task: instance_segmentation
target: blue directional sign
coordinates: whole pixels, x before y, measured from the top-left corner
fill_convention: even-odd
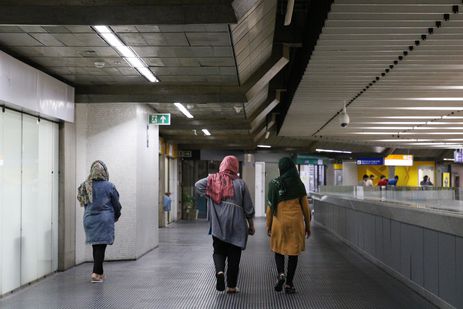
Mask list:
[[[358,165],[384,165],[384,158],[357,158],[356,163]]]

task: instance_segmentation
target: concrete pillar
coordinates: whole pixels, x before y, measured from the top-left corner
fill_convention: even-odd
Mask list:
[[[75,235],[76,229],[76,175],[76,129],[74,124],[65,122],[60,124],[59,133],[59,214],[58,231],[58,270],[63,271],[75,265],[76,257]]]
[[[388,166],[388,179],[390,179],[394,178],[395,174],[395,166]]]
[[[167,223],[165,219],[165,216],[163,208],[163,198],[165,191],[166,193],[165,182],[165,158],[166,158],[165,154],[160,154],[162,155],[159,155],[159,205],[159,217],[158,215],[159,221],[159,227],[163,227],[167,226]]]
[[[327,164],[326,167],[326,185],[329,186],[333,186],[336,184],[335,173],[334,167],[333,164]]]
[[[253,203],[255,204],[255,159],[254,154],[248,153],[244,154],[244,159],[242,167],[242,178],[246,183],[251,195]]]
[[[354,186],[358,185],[359,181],[358,180],[358,174],[356,162],[352,162],[346,161],[344,162],[343,163],[343,167],[342,174],[343,172],[343,177],[342,181],[344,186]]]

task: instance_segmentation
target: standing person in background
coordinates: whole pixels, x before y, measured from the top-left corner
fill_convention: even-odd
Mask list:
[[[196,182],[195,187],[199,194],[207,197],[208,215],[208,219],[210,223],[210,234],[212,234],[214,251],[213,256],[216,272],[216,289],[219,291],[225,291],[225,264],[227,261],[227,272],[226,276],[227,284],[227,293],[235,293],[239,292],[237,284],[241,254],[246,247],[248,234],[253,236],[255,232],[253,218],[255,212],[250,193],[244,181],[238,177],[239,165],[238,159],[234,156],[226,156],[221,163],[219,168],[219,172],[211,175]]]
[[[298,258],[301,252],[305,250],[305,241],[304,236],[310,237],[310,223],[311,217],[305,187],[300,178],[294,162],[289,157],[285,157],[279,160],[280,177],[270,181],[268,194],[269,206],[266,213],[266,224],[267,232],[270,237],[271,250],[274,252],[276,265],[278,273],[277,282],[274,288],[277,292],[281,292],[285,283],[285,292],[289,294],[295,293],[295,289],[293,280],[297,266]],[[288,255],[288,262],[287,275],[285,275],[285,255]]]
[[[172,200],[170,196],[171,194],[170,192],[166,192],[163,197],[163,209],[165,213],[165,220],[166,226],[169,222],[169,217],[171,209]]]
[[[433,186],[433,184],[429,178],[429,177],[430,176],[426,175],[422,178],[424,179],[420,182],[420,186]]]
[[[373,186],[372,182],[367,174],[365,174],[362,178],[361,186],[362,184],[365,187],[371,187]]]
[[[388,181],[388,185],[395,186],[397,186],[398,181],[399,177],[400,176],[395,175],[393,179],[391,179]]]
[[[374,186],[374,182],[375,176],[372,174],[370,174],[370,177],[369,177],[372,188]]]
[[[378,184],[379,187],[387,186],[388,184],[388,179],[383,175],[381,175]]]
[[[107,245],[112,245],[115,237],[115,224],[121,215],[121,206],[119,202],[119,194],[114,185],[109,180],[109,175],[106,165],[101,161],[95,161],[91,166],[90,174],[85,182],[79,186],[77,199],[80,203],[81,207],[85,207],[83,222],[86,235],[86,243],[91,244],[93,249],[93,257],[94,261],[93,272],[91,275],[91,283],[104,282],[104,277],[103,264]]]

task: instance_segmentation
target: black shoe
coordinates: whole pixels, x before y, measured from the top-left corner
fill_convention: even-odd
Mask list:
[[[285,283],[286,278],[284,274],[281,274],[278,276],[278,280],[274,288],[276,290],[274,291],[280,292],[282,291],[284,283]]]
[[[294,286],[292,285],[290,286],[285,286],[285,293],[288,294],[292,294],[296,293],[296,290]]]
[[[224,291],[225,289],[225,282],[224,273],[217,273],[216,276],[216,290],[219,291]]]

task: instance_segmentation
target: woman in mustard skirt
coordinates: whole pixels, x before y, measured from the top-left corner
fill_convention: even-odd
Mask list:
[[[266,213],[266,224],[267,232],[270,237],[271,250],[275,253],[275,258],[278,274],[278,279],[274,289],[281,292],[285,284],[285,292],[289,294],[295,293],[293,282],[294,275],[297,267],[298,257],[305,248],[305,237],[310,237],[310,223],[311,217],[308,205],[307,194],[304,185],[300,179],[297,169],[293,161],[286,156],[279,161],[279,166],[280,176],[270,182],[268,198],[269,202],[269,206]],[[288,256],[288,263],[287,272],[285,276],[285,256]]]

